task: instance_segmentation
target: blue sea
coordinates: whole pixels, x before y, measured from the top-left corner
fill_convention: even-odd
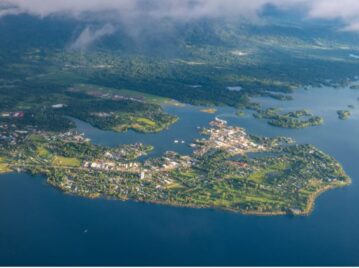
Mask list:
[[[359,100],[359,90],[324,88],[316,88],[308,90],[300,89],[293,94],[294,100],[283,102],[265,98],[255,99],[265,107],[279,106],[285,111],[307,108],[326,119],[324,125],[300,130],[291,130],[271,127],[265,121],[254,119],[248,110],[244,117],[236,117],[232,108],[220,108],[215,115],[200,112],[201,107],[165,107],[168,112],[180,116],[180,120],[167,130],[157,134],[140,134],[130,131],[122,134],[98,130],[81,121],[76,121],[79,131],[84,132],[95,143],[109,146],[137,142],[152,144],[157,148],[150,156],[157,156],[168,150],[174,150],[184,154],[190,154],[191,150],[188,146],[192,139],[199,137],[198,127],[206,126],[216,115],[232,124],[246,128],[251,134],[271,136],[289,136],[301,143],[312,143],[341,162],[353,182],[349,187],[326,192],[318,198],[313,214],[307,217],[280,216],[270,217],[249,216],[211,209],[182,208],[142,203],[131,201],[125,202],[116,200],[98,199],[94,200],[68,195],[48,185],[45,177],[22,174],[6,174],[0,176],[0,265],[161,265],[234,265],[238,266],[271,265],[293,265],[297,266],[320,265],[332,266],[343,265],[359,265]],[[337,120],[336,109],[348,109],[347,105],[354,105],[351,118],[346,121]],[[185,141],[185,145],[173,143],[175,139]]]

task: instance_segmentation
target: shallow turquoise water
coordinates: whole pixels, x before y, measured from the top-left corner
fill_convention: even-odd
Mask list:
[[[280,106],[284,109],[296,109],[309,108],[315,113],[325,116],[325,122],[323,126],[299,130],[289,130],[272,127],[261,121],[253,119],[249,112],[242,118],[235,117],[231,108],[220,108],[217,115],[231,123],[244,127],[253,134],[274,136],[278,135],[294,137],[298,142],[314,144],[340,161],[353,180],[352,186],[324,193],[318,200],[314,213],[308,217],[266,217],[248,216],[209,209],[189,209],[114,200],[92,200],[67,195],[47,185],[43,177],[33,177],[22,174],[9,174],[0,176],[0,209],[2,216],[0,222],[0,265],[7,265],[276,265],[359,265],[359,167],[358,162],[359,154],[359,91],[346,89],[338,90],[324,88],[295,92],[295,101],[286,102],[264,99],[258,99],[266,106]],[[192,151],[187,145],[193,138],[199,136],[197,126],[205,126],[215,115],[201,113],[198,107],[175,108],[167,107],[168,112],[178,114],[182,119],[168,130],[158,134],[145,135],[129,132],[122,134],[97,130],[78,121],[78,129],[84,132],[96,143],[110,146],[141,141],[157,146],[152,156],[159,155],[168,149],[188,154]],[[348,121],[338,121],[335,110],[345,108],[350,104],[357,106]],[[187,144],[174,144],[174,139],[185,140]]]

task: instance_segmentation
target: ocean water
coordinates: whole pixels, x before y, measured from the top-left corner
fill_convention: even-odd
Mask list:
[[[300,130],[291,130],[271,127],[265,121],[253,119],[249,111],[241,118],[234,116],[234,109],[220,108],[216,115],[201,113],[199,107],[167,107],[166,111],[181,116],[180,121],[162,133],[146,135],[130,132],[120,134],[96,129],[77,120],[78,130],[86,133],[94,143],[110,146],[127,143],[138,142],[153,144],[157,149],[149,156],[157,156],[168,150],[174,150],[184,154],[192,153],[187,143],[199,136],[197,127],[205,126],[216,116],[226,119],[229,123],[247,128],[251,134],[273,136],[279,135],[293,137],[300,143],[311,143],[337,159],[352,178],[353,184],[348,187],[327,192],[318,198],[313,214],[307,217],[294,217],[290,216],[268,217],[249,216],[210,209],[195,209],[101,199],[91,200],[65,194],[46,184],[45,177],[22,174],[6,174],[0,176],[0,265],[251,265],[359,265],[359,167],[358,162],[359,154],[359,90],[320,88],[321,89],[299,90],[294,94],[295,101],[282,102],[269,99],[256,99],[266,107],[282,107],[283,111],[307,108],[326,119],[324,125]],[[336,109],[346,109],[348,105],[354,105],[351,118],[346,121],[337,120]],[[186,144],[175,144],[174,139],[185,140]]]

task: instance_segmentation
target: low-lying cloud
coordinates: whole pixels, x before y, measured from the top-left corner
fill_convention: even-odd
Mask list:
[[[102,27],[103,28],[97,29],[93,29],[89,26],[85,28],[77,38],[72,44],[70,48],[75,50],[84,49],[91,45],[91,44],[95,42],[103,37],[110,35],[115,32],[115,27],[111,24],[107,24]]]
[[[11,15],[25,13],[37,16],[44,17],[56,14],[62,14],[79,18],[88,13],[98,14],[104,12],[111,12],[113,18],[115,17],[124,19],[129,18],[135,19],[141,17],[160,18],[169,18],[181,20],[187,20],[205,17],[234,16],[255,17],[266,5],[270,4],[280,8],[296,9],[301,8],[307,11],[307,17],[311,18],[328,19],[341,19],[345,24],[345,30],[359,31],[359,0],[249,0],[147,0],[45,0],[0,0],[0,16]]]
[[[344,30],[353,31],[359,31],[359,1],[355,0],[315,0],[311,5],[308,13],[310,17],[314,18],[329,19],[341,19],[346,25]]]

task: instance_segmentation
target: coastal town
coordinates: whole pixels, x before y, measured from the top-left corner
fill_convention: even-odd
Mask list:
[[[233,155],[242,154],[249,152],[263,151],[267,149],[263,145],[257,144],[251,140],[249,136],[245,131],[245,130],[239,127],[228,126],[227,121],[220,119],[216,117],[215,119],[208,124],[213,128],[207,129],[202,129],[201,133],[208,136],[208,139],[196,140],[196,144],[191,145],[196,148],[195,155],[202,155],[214,148],[220,150],[224,150]]]
[[[155,147],[140,143],[110,147],[95,145],[82,133],[72,130],[61,132],[42,131],[33,127],[17,129],[16,124],[1,124],[0,172],[26,172],[45,175],[50,184],[68,193],[91,198],[102,197],[113,197],[123,200],[129,199],[180,206],[199,207],[214,207],[251,214],[274,215],[291,214],[306,215],[312,210],[315,196],[327,189],[345,186],[350,183],[350,179],[335,160],[310,145],[296,145],[292,139],[280,137],[274,138],[258,137],[250,135],[243,128],[229,125],[226,121],[216,117],[207,128],[198,129],[203,137],[188,144],[193,150],[192,155],[183,155],[170,151],[159,157],[148,157]]]

